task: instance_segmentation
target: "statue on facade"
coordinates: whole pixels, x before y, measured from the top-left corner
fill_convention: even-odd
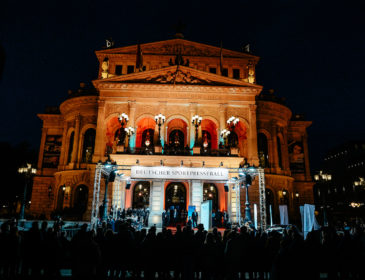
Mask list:
[[[248,82],[253,84],[254,82],[255,84],[255,66],[252,61],[249,61],[248,66],[247,64],[248,74]]]

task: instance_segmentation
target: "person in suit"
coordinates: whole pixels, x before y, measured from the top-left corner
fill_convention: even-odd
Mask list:
[[[196,226],[197,228],[198,217],[198,213],[195,208],[194,211],[192,214],[192,219],[194,229]]]
[[[170,226],[170,220],[171,214],[170,210],[168,210],[166,211],[166,215],[165,220],[166,218],[165,223],[166,227]]]
[[[229,215],[227,211],[224,211],[223,216],[224,227],[227,228],[227,224],[229,220]]]
[[[162,228],[166,227],[166,226],[167,216],[166,218],[167,215],[165,210],[163,210],[162,215]]]
[[[178,222],[179,218],[179,215],[177,210],[175,207],[173,214],[173,222],[174,226],[176,226]]]

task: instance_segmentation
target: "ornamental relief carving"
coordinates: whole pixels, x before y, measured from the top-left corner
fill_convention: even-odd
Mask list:
[[[219,50],[209,49],[208,48],[204,49],[195,47],[195,46],[179,44],[175,43],[177,44],[166,44],[154,46],[144,46],[143,48],[143,52],[145,53],[162,54],[175,55],[180,51],[183,56],[219,56]]]
[[[64,185],[72,187],[82,182],[82,183],[86,183],[90,185],[90,180],[89,171],[75,171],[71,172],[67,171],[68,172],[64,172],[55,174],[55,185],[57,186]]]
[[[123,113],[124,112],[129,112],[127,104],[119,104],[107,103],[105,107],[105,118],[106,118],[112,114],[116,113],[119,114]]]

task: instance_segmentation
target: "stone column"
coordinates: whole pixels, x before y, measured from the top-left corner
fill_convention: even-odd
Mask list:
[[[60,155],[59,166],[59,170],[64,168],[65,162],[66,149],[67,133],[67,122],[68,121],[64,120],[63,133],[62,139],[62,143]],[[39,160],[38,162],[40,162]]]
[[[150,211],[149,222],[149,226],[156,224],[157,227],[162,227],[162,216],[164,197],[164,181],[153,181],[152,184],[150,191],[151,200]]]
[[[277,140],[277,122],[275,121],[274,120],[271,124],[272,145],[273,165],[274,172],[277,172],[277,170],[279,167],[279,163],[278,152],[277,147],[278,149]]]
[[[44,149],[47,133],[48,129],[43,127],[42,130],[41,142],[40,147],[38,162],[37,169],[40,170],[42,169],[43,157],[44,153]]]
[[[99,100],[98,103],[98,111],[97,126],[96,131],[95,146],[93,158],[93,162],[97,162],[104,159],[105,145],[105,125],[106,127],[105,118],[105,101],[103,100]]]
[[[80,126],[80,118],[81,120],[79,113],[75,118],[75,129],[74,136],[73,149],[71,158],[71,162],[73,166],[74,169],[76,164],[78,160],[77,157],[79,144]]]
[[[307,140],[308,140],[307,132],[304,132],[306,133],[302,136],[303,148],[304,152],[305,168],[305,177],[306,181],[311,181],[310,169],[309,160],[309,155],[308,144]]]
[[[226,128],[227,110],[227,104],[220,104],[219,107],[219,126],[218,137],[220,141],[219,141],[218,145],[219,147],[219,143],[224,143],[224,141],[222,137],[220,135],[221,131]]]
[[[198,223],[200,223],[201,219],[201,204],[203,201],[203,185],[202,181],[192,181],[192,200],[191,205],[193,205],[195,206],[199,216]]]
[[[253,104],[249,104],[249,126],[250,126],[248,130],[248,162],[257,166],[259,165],[258,153],[257,144],[257,135],[256,112],[257,106]]]

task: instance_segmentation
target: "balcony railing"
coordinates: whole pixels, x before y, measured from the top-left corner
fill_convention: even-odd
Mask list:
[[[126,147],[122,152],[119,148],[114,152],[117,154],[127,154],[150,155],[159,155],[164,154],[162,155],[179,156],[208,156],[213,157],[211,156],[222,157],[238,157],[238,154],[231,154],[231,148],[208,149],[201,148],[199,153],[194,153],[192,149],[187,146],[183,148],[179,147],[171,147],[165,146],[162,150],[162,152],[156,152],[154,147],[143,147],[126,149]]]

